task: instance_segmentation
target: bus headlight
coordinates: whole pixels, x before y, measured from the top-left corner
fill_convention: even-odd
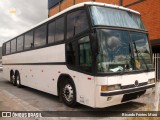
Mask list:
[[[150,84],[155,83],[155,78],[151,78],[153,79],[149,79],[148,82]]]
[[[101,87],[101,91],[110,91],[117,90],[121,88],[121,85],[119,84],[115,85],[109,85],[111,86],[103,85]]]

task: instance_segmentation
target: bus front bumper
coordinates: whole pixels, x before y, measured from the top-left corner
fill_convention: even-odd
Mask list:
[[[100,92],[99,99],[96,99],[96,107],[103,108],[101,107],[106,107],[119,104],[135,99],[145,94],[148,94],[153,92],[154,90],[155,84],[150,84],[148,85],[143,86],[139,87],[136,87],[127,89],[117,90],[109,92]]]

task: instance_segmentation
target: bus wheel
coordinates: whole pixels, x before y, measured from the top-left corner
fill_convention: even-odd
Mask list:
[[[17,85],[16,80],[16,76],[14,75],[12,75],[12,83],[15,87]]]
[[[10,81],[12,84],[15,78],[14,73],[12,71],[10,74]]]
[[[22,85],[21,84],[19,72],[17,72],[16,76],[15,80],[16,78],[16,83],[18,88],[20,88]]]
[[[76,104],[76,94],[75,87],[73,83],[74,82],[72,82],[69,80],[64,80],[64,82],[61,87],[61,96],[63,101],[66,105],[70,107],[74,107]]]

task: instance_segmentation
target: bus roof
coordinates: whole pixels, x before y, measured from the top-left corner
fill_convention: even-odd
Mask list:
[[[70,7],[58,13],[47,19],[43,21],[31,28],[31,29],[40,25],[56,17],[61,15],[62,14],[74,9],[85,6],[86,5],[91,5],[104,6],[112,8],[114,8],[118,9],[132,12],[136,14],[141,14],[138,12],[133,10],[120,6],[116,5],[108,4],[97,2],[83,2],[78,4],[77,4]]]
[[[138,12],[133,10],[120,6],[116,5],[108,4],[97,2],[83,2],[78,4],[77,4],[70,7],[56,14],[49,18],[48,18],[45,20],[41,22],[30,28],[24,32],[20,33],[22,34],[17,35],[11,39],[5,42],[5,43],[23,34],[27,32],[28,31],[32,30],[34,28],[39,26],[44,23],[49,21],[57,17],[58,16],[62,15],[62,14],[74,9],[85,6],[86,5],[92,5],[103,6],[111,8],[119,9],[122,10],[129,11],[136,14],[141,14]]]

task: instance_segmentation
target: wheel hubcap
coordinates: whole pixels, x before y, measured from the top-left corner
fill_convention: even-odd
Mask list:
[[[69,102],[73,100],[73,89],[71,85],[69,84],[68,84],[64,87],[63,92],[63,94],[66,100]]]

